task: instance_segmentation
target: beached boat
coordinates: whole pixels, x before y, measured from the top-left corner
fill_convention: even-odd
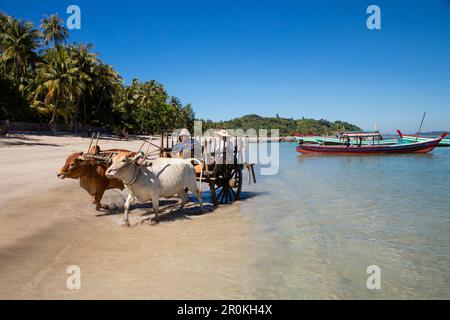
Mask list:
[[[426,141],[430,139],[429,137],[426,137],[414,135],[407,135],[403,134],[400,130],[397,130],[398,133],[400,137],[405,143],[409,143],[420,142]],[[438,147],[450,147],[450,139],[442,139],[437,146]]]
[[[333,146],[329,145],[305,144],[299,144],[296,150],[301,153],[306,154],[322,154],[345,155],[356,155],[379,154],[393,154],[416,153],[426,153],[432,151],[445,136],[446,132],[438,138],[425,141],[410,143],[390,145],[380,145],[376,144],[366,145],[359,144],[355,145],[350,144]],[[365,139],[367,139],[367,135],[360,133],[353,134],[347,133],[349,139],[355,135],[361,142]],[[372,137],[371,133],[368,137]]]

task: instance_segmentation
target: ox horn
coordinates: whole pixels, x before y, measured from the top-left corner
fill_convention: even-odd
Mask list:
[[[141,151],[132,158],[132,161],[138,164],[139,165],[148,167],[153,165],[151,164],[153,164],[151,160],[147,160],[145,157],[144,153]]]
[[[137,152],[136,154],[131,160],[134,162],[138,161],[141,157],[142,159],[144,155],[145,154],[141,151]]]
[[[84,154],[81,150],[81,152],[79,152],[79,154],[77,158],[79,160],[86,160],[85,153]]]

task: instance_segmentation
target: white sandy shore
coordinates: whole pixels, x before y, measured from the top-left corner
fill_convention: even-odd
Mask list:
[[[93,299],[132,298],[143,299],[252,298],[251,285],[245,281],[249,278],[250,228],[239,212],[239,203],[215,209],[209,204],[206,213],[200,214],[197,203],[191,203],[181,215],[163,215],[163,222],[157,225],[143,224],[127,229],[119,226],[122,216],[122,205],[127,191],[111,190],[106,192],[103,200],[114,208],[111,213],[97,214],[86,191],[80,188],[77,180],[61,180],[56,177],[56,170],[62,166],[67,155],[72,152],[86,150],[90,139],[70,136],[27,136],[0,137],[0,299],[18,298],[23,299]],[[81,269],[81,290],[66,289],[66,270],[69,265],[78,265]],[[141,141],[101,140],[99,144],[103,149],[117,147],[135,150],[140,147]],[[133,222],[151,213],[150,205],[140,206],[132,211]],[[174,201],[167,201],[163,213],[169,212],[174,206]]]

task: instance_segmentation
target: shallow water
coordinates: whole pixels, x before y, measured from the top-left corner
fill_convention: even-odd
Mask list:
[[[240,210],[253,226],[252,244],[255,255],[252,278],[254,296],[258,298],[350,298],[373,299],[450,298],[450,148],[439,148],[426,155],[368,156],[302,156],[296,153],[294,144],[280,144],[280,170],[276,176],[258,176],[256,185],[244,186],[246,199],[240,203]],[[369,290],[366,285],[367,269],[371,264],[381,267],[381,290]]]

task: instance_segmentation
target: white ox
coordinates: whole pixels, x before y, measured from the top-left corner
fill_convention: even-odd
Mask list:
[[[159,201],[160,197],[170,197],[176,195],[181,198],[181,203],[180,210],[182,210],[187,200],[186,188],[196,195],[202,209],[201,190],[197,186],[195,170],[189,159],[169,158],[159,158],[152,160],[142,160],[142,155],[139,154],[132,158],[132,152],[120,152],[112,159],[112,163],[106,172],[106,177],[121,179],[129,191],[129,194],[124,206],[125,211],[123,225],[129,226],[129,208],[132,203],[136,201],[142,203],[152,200],[152,206],[155,213],[155,221],[158,222],[158,215]]]

